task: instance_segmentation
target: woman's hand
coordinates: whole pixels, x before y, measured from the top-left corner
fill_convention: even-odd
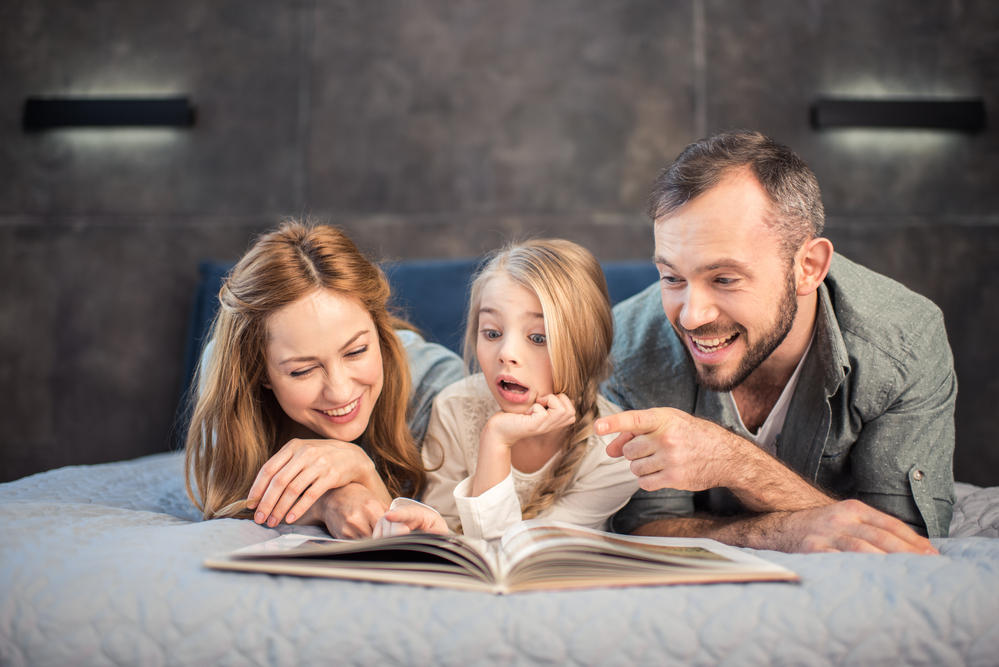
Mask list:
[[[254,522],[274,527],[283,520],[294,524],[314,503],[328,491],[356,482],[362,485],[387,508],[391,499],[370,458],[356,445],[333,440],[310,440],[292,439],[266,462],[259,472],[248,494],[248,507],[255,510]]]
[[[366,487],[357,483],[350,483],[345,486],[327,491],[302,517],[298,523],[308,525],[325,525],[328,532],[337,539],[354,539],[371,536],[374,528],[378,521],[385,513],[389,506],[383,502]]]
[[[398,507],[387,512],[375,526],[372,536],[377,538],[392,535],[404,535],[414,531],[419,531],[444,535],[449,533],[448,527],[442,516],[431,508],[414,503]]]

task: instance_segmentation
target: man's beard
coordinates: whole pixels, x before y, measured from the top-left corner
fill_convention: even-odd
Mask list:
[[[797,290],[792,271],[788,271],[783,295],[777,306],[776,318],[772,326],[760,334],[759,339],[750,345],[747,330],[736,322],[735,326],[740,336],[745,339],[748,347],[737,370],[728,379],[720,377],[718,368],[714,365],[698,366],[688,346],[689,336],[702,337],[713,337],[726,332],[716,331],[718,327],[712,323],[691,331],[684,329],[678,322],[674,322],[674,331],[680,339],[685,352],[695,368],[695,380],[700,386],[719,393],[731,391],[743,383],[783,342],[792,328],[797,312]]]

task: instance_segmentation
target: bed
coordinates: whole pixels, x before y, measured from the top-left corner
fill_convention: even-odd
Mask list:
[[[622,588],[503,596],[410,586],[213,571],[202,567],[203,559],[286,533],[240,520],[202,521],[183,490],[181,453],[166,453],[120,463],[62,468],[0,485],[0,665],[231,665],[384,664],[419,665],[520,664],[621,665],[628,664],[999,665],[999,497],[999,489],[958,484],[958,501],[949,539],[934,540],[942,556],[755,553],[801,574],[801,582]]]

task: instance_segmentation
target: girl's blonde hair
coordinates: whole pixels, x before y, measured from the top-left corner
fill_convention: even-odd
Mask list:
[[[574,404],[577,417],[559,459],[537,487],[523,510],[524,519],[533,518],[559,500],[572,483],[586,449],[586,442],[592,433],[593,422],[599,416],[597,402],[599,384],[610,375],[610,354],[613,336],[613,320],[606,280],[601,267],[592,253],[576,243],[560,239],[541,239],[512,244],[491,254],[472,282],[464,345],[464,360],[470,372],[477,372],[476,347],[478,336],[478,317],[484,286],[494,276],[503,275],[535,293],[542,306],[555,393],[564,393]]]
[[[262,385],[267,381],[265,350],[268,318],[276,311],[318,290],[328,290],[356,301],[369,313],[377,330],[383,365],[383,387],[362,437],[382,479],[393,496],[418,494],[425,484],[426,473],[406,421],[411,382],[405,349],[394,330],[413,328],[387,311],[391,287],[378,267],[362,255],[353,242],[338,228],[293,220],[260,237],[228,275],[219,293],[220,308],[212,325],[213,352],[205,367],[199,369],[193,384],[197,391],[186,442],[185,480],[187,493],[206,518],[248,515],[244,501],[261,466],[280,449],[289,421],[271,391]]]

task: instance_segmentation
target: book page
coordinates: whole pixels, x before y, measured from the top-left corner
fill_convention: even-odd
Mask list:
[[[521,563],[542,554],[559,552],[578,556],[587,555],[593,560],[600,560],[604,557],[632,560],[636,562],[668,564],[707,571],[741,571],[749,569],[759,572],[789,572],[782,567],[736,548],[705,538],[640,537],[614,534],[543,519],[535,519],[519,523],[508,530],[500,542],[502,554],[501,568],[505,572]]]
[[[433,586],[441,586],[503,594],[531,590],[566,590],[598,587],[760,581],[797,581],[795,573],[744,551],[704,538],[654,538],[617,535],[547,520],[530,520],[514,525],[500,541],[501,551],[493,551],[487,542],[461,536],[417,533],[372,539],[347,540],[291,534],[240,549],[225,556],[204,561],[206,566],[218,569],[339,578]]]
[[[322,567],[408,571],[416,573],[433,571],[452,574],[466,574],[488,582],[495,582],[497,558],[494,551],[486,542],[462,536],[446,536],[423,533],[412,534],[373,539],[346,540],[297,534],[289,534],[237,550],[219,559],[211,559],[210,567],[218,567],[220,563],[240,561],[287,561],[281,570],[303,566],[307,560],[313,569],[322,561]]]

